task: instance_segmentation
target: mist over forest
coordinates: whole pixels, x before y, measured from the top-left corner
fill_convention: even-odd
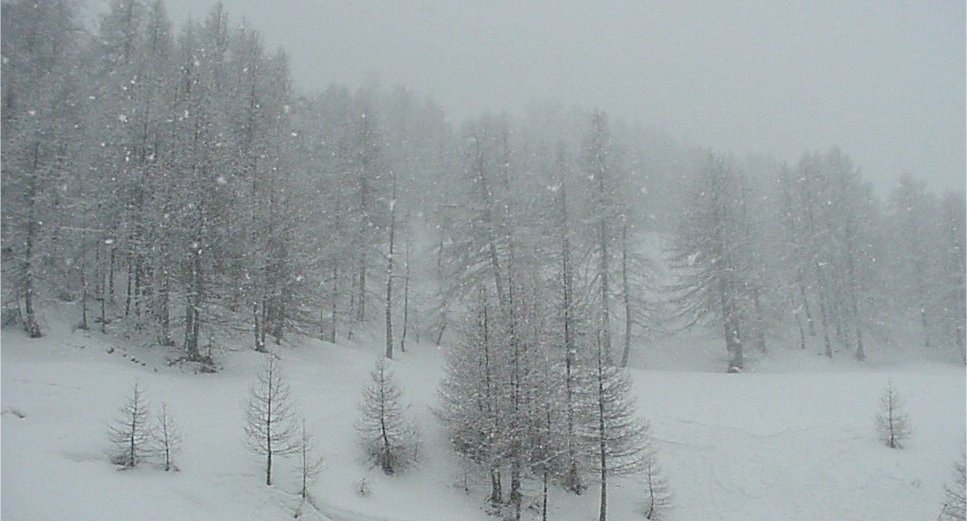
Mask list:
[[[729,150],[673,134],[637,114],[544,100],[467,116],[437,103],[433,93],[375,82],[305,85],[294,82],[290,54],[308,50],[272,48],[259,31],[259,20],[244,21],[219,3],[203,16],[175,24],[162,0],[111,0],[94,18],[71,0],[3,0],[2,21],[2,309],[5,340],[22,337],[35,350],[54,337],[127,344],[204,374],[228,371],[250,352],[269,353],[268,361],[294,355],[305,341],[324,346],[367,345],[380,354],[359,437],[384,429],[364,450],[373,467],[404,481],[403,471],[420,461],[405,408],[379,401],[400,395],[388,361],[404,364],[414,344],[436,345],[442,369],[436,402],[429,404],[452,452],[477,476],[488,513],[520,520],[538,511],[548,520],[548,484],[576,497],[590,489],[596,516],[605,521],[610,478],[647,475],[649,519],[675,512],[657,461],[663,442],[639,421],[631,395],[670,356],[733,378],[752,378],[774,360],[821,360],[842,371],[874,371],[891,364],[939,364],[962,373],[965,360],[965,197],[962,166],[934,185],[918,177],[916,168],[875,184],[849,151],[834,142],[818,149],[804,145],[795,159],[749,151],[756,145]],[[272,484],[272,433],[251,426],[271,423],[272,407],[255,402],[247,434],[263,441],[256,452],[269,455],[266,484]],[[280,384],[272,362],[259,374],[267,393]],[[386,434],[385,407],[399,407],[398,427]],[[122,466],[135,466],[134,431]],[[526,499],[543,485],[543,511]],[[309,466],[303,467],[302,498],[309,496]],[[320,519],[343,519],[321,507]],[[15,384],[3,373],[4,394]],[[278,453],[298,454],[298,442]]]

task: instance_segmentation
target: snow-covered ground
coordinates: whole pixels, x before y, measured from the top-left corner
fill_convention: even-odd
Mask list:
[[[942,483],[951,479],[952,463],[961,456],[965,441],[965,374],[963,366],[934,364],[880,366],[826,361],[811,354],[791,353],[758,361],[748,373],[736,375],[687,371],[678,359],[673,370],[633,370],[639,411],[651,421],[662,464],[676,499],[669,520],[892,520],[935,519],[943,501]],[[165,362],[177,354],[166,348],[133,347],[95,333],[73,332],[55,320],[47,337],[31,341],[15,330],[2,331],[2,518],[6,520],[114,520],[153,519],[262,520],[291,518],[298,503],[295,461],[283,461],[276,470],[276,486],[264,486],[262,458],[248,451],[243,443],[244,403],[263,355],[244,349],[219,355],[223,368],[218,374],[196,374]],[[326,464],[312,488],[318,510],[306,509],[303,519],[362,520],[486,520],[483,483],[464,494],[460,461],[451,454],[431,410],[441,373],[442,352],[432,345],[414,344],[393,363],[424,436],[423,460],[415,470],[389,478],[361,462],[352,429],[360,393],[383,342],[365,336],[356,342],[334,345],[307,339],[281,348],[284,369]],[[179,472],[167,473],[150,466],[119,472],[109,461],[108,425],[137,379],[145,388],[154,412],[166,400],[185,434]],[[906,402],[915,432],[904,450],[891,450],[878,443],[873,425],[880,392],[891,378]],[[642,486],[634,478],[616,482],[611,496],[609,513],[614,520],[641,519]],[[552,492],[551,520],[596,520],[596,490],[579,497]],[[364,477],[373,493],[364,498],[353,492]],[[695,368],[719,367],[714,359],[695,362]]]

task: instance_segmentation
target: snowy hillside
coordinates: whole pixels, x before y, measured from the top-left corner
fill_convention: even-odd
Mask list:
[[[899,520],[935,518],[943,502],[943,483],[952,481],[951,468],[964,446],[965,379],[962,366],[918,365],[888,369],[824,366],[822,358],[802,370],[801,361],[789,356],[761,364],[763,372],[738,375],[677,371],[631,371],[640,413],[650,419],[661,462],[675,496],[670,519]],[[52,323],[47,338],[32,341],[16,330],[4,330],[2,352],[2,515],[4,519],[60,520],[201,519],[290,519],[299,503],[295,458],[278,466],[276,486],[264,486],[262,460],[243,445],[244,403],[263,355],[245,349],[221,358],[225,368],[217,374],[196,374],[165,362],[179,353],[163,348],[133,348],[93,333],[70,332],[63,324]],[[484,483],[471,483],[469,494],[463,491],[463,470],[432,413],[443,358],[436,346],[416,344],[392,362],[423,434],[423,458],[417,468],[390,478],[363,463],[353,429],[360,393],[380,347],[379,341],[334,345],[307,339],[279,350],[293,393],[325,460],[321,475],[310,487],[318,510],[306,508],[303,519],[360,520],[486,520]],[[167,473],[150,465],[119,472],[109,461],[108,425],[135,381],[142,383],[153,412],[166,400],[185,434],[179,472]],[[890,377],[906,401],[915,433],[904,450],[891,450],[878,443],[873,425],[879,394]],[[593,488],[579,497],[551,490],[550,519],[594,520],[597,506]],[[641,519],[642,485],[633,478],[616,482],[609,509],[614,519]],[[372,493],[365,498],[354,492],[364,477]],[[526,519],[539,519],[538,510],[529,510]],[[537,494],[537,483],[526,490]]]

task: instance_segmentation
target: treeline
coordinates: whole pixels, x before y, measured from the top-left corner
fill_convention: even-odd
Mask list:
[[[438,342],[450,332],[456,342],[480,321],[481,309],[510,352],[538,342],[553,347],[557,362],[598,347],[608,364],[628,365],[635,346],[658,331],[710,325],[726,340],[730,368],[742,369],[744,352],[788,345],[863,358],[880,346],[964,352],[964,194],[935,195],[905,174],[885,200],[880,200],[844,152],[807,153],[793,166],[762,157],[742,160],[689,147],[639,125],[630,125],[606,116],[539,105],[517,119],[493,114],[455,125],[438,106],[403,89],[333,87],[307,95],[293,89],[285,53],[266,51],[257,31],[216,5],[203,21],[191,21],[174,31],[161,1],[114,0],[92,29],[82,27],[70,1],[4,1],[2,17],[2,254],[4,318],[36,337],[45,333],[39,309],[52,299],[76,302],[78,327],[140,335],[161,345],[179,345],[189,359],[205,361],[219,338],[244,334],[258,351],[294,332],[333,341],[356,334],[363,322],[385,321],[387,357],[403,346],[409,329]],[[648,232],[659,232],[669,250],[665,259],[643,246]],[[670,261],[674,280],[655,276],[655,266]]]
[[[673,243],[673,263],[681,276],[671,293],[672,308],[685,325],[709,321],[721,329],[730,357],[729,368],[742,369],[744,346],[765,352],[769,343],[795,344],[802,349],[814,344],[830,359],[839,351],[865,361],[869,344],[896,349],[924,349],[963,361],[964,349],[965,208],[963,195],[948,194],[939,200],[909,174],[901,176],[885,202],[881,202],[848,156],[835,147],[826,153],[806,153],[794,166],[753,160],[741,167],[736,161],[710,154],[685,199],[681,225]]]

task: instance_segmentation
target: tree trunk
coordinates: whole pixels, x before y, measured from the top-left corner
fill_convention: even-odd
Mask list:
[[[27,197],[27,231],[25,241],[25,250],[22,265],[22,272],[21,291],[24,301],[24,323],[25,331],[30,338],[40,338],[42,334],[36,318],[33,302],[34,293],[33,252],[37,239],[37,227],[36,206],[40,141],[34,142],[32,172],[28,177],[29,181]]]
[[[189,255],[190,271],[189,285],[186,294],[186,308],[184,348],[191,360],[201,360],[198,341],[200,329],[200,309],[202,294],[200,240],[198,244],[192,245]]]
[[[632,314],[630,291],[628,276],[628,250],[627,237],[628,225],[626,221],[622,224],[622,276],[623,296],[625,312],[625,328],[624,347],[621,360],[621,367],[627,367],[629,360],[631,344],[632,322]]]
[[[739,326],[739,313],[735,301],[735,296],[732,292],[732,285],[725,274],[720,274],[719,288],[720,296],[720,301],[726,345],[730,357],[728,371],[732,372],[743,369],[744,363],[742,341]]]
[[[568,212],[565,180],[562,172],[559,204],[560,208],[561,244],[561,277],[563,296],[563,326],[565,357],[566,422],[567,432],[566,444],[568,452],[568,466],[565,481],[565,487],[578,495],[584,489],[577,466],[577,454],[575,426],[576,421],[575,402],[574,394],[576,385],[574,371],[575,362],[574,358],[576,354],[573,300],[573,270],[572,266]]]
[[[409,314],[409,288],[410,284],[409,245],[409,238],[408,235],[405,245],[404,273],[403,316],[402,331],[400,341],[400,350],[405,353],[405,344],[408,330]],[[416,341],[420,341],[418,337]]]
[[[821,323],[826,356],[831,359],[833,355],[829,333],[828,318],[828,310],[825,297],[825,286],[820,266],[818,260],[815,267],[818,284],[817,290],[820,309]]]
[[[393,184],[393,195],[390,204],[389,240],[387,261],[386,284],[385,321],[385,356],[389,359],[393,358],[392,304],[392,292],[393,286],[394,264],[395,233],[396,199],[397,191],[396,180],[394,177]]]
[[[366,255],[359,251],[358,282],[356,290],[358,291],[356,302],[357,307],[356,322],[361,322],[365,321],[366,314],[365,312],[366,290],[366,274],[367,270],[366,263]]]
[[[548,499],[548,471],[545,469],[542,474],[542,496],[541,519],[543,521],[547,521],[548,519],[547,515]]]
[[[599,263],[600,295],[600,322],[598,328],[598,341],[604,350],[606,358],[609,364],[611,363],[611,341],[610,320],[609,297],[610,292],[609,285],[609,269],[608,236],[607,225],[604,219],[601,219],[599,223],[599,252],[600,256]]]
[[[170,275],[164,270],[160,275],[162,279],[159,286],[158,318],[159,326],[159,336],[158,340],[161,345],[169,346],[174,344],[170,334],[169,296],[170,294]]]
[[[606,521],[607,505],[607,453],[606,430],[604,419],[603,376],[601,364],[604,363],[599,352],[598,369],[598,425],[599,447],[600,481],[600,490],[599,521]]]
[[[86,270],[87,264],[86,260],[87,246],[87,242],[86,237],[82,236],[81,239],[81,261],[80,272],[81,294],[81,307],[82,315],[81,322],[78,327],[82,330],[86,331],[89,330],[88,315],[88,288]]]
[[[331,309],[330,311],[331,315],[331,321],[329,335],[329,339],[331,343],[336,343],[337,327],[338,293],[338,266],[335,262],[333,265],[332,278]]]

